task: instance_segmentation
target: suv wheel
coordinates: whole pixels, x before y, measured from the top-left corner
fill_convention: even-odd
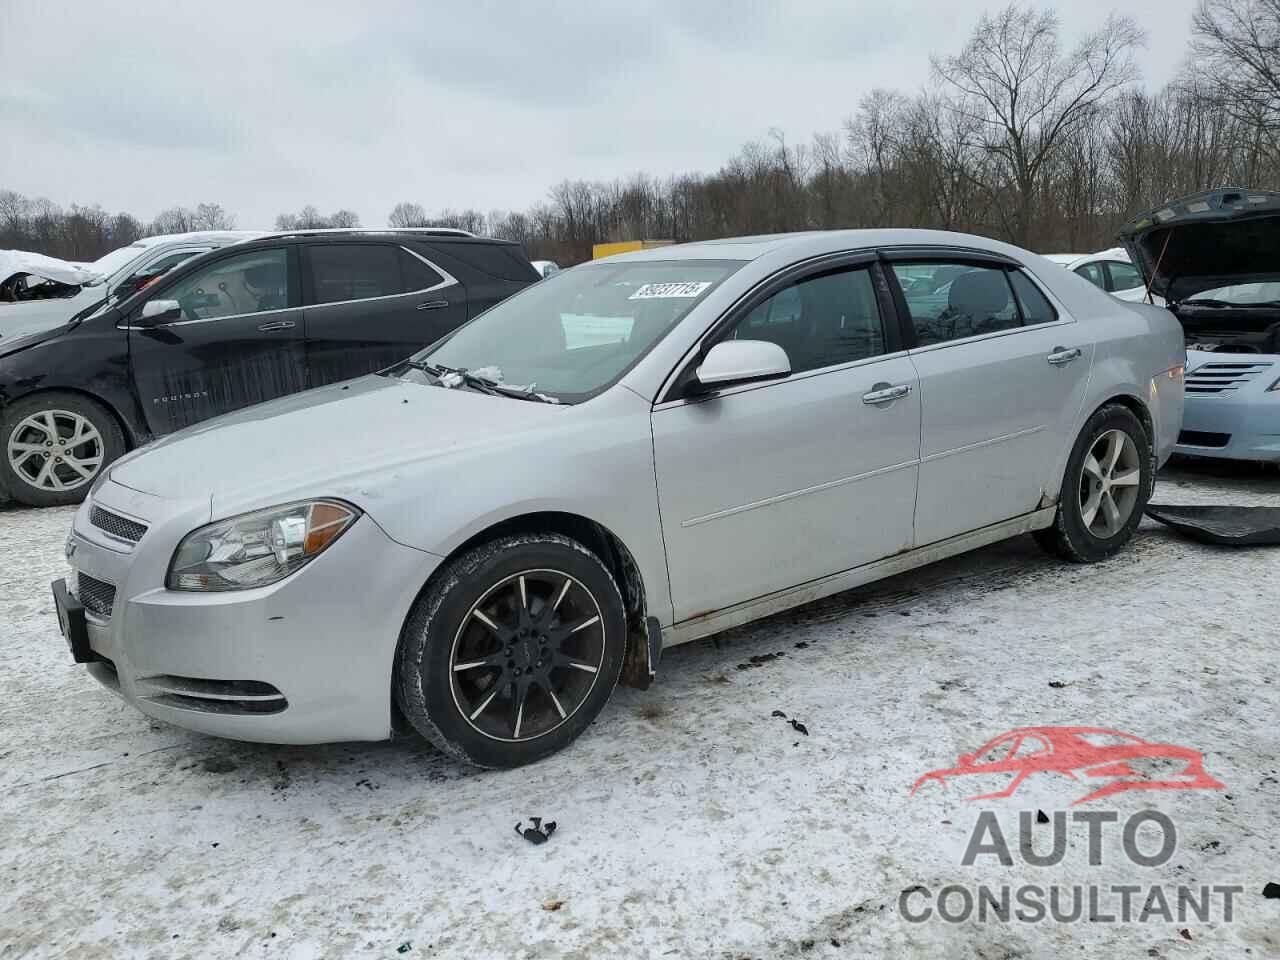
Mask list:
[[[621,595],[612,575],[599,558],[575,541],[552,532],[504,537],[475,548],[449,564],[417,602],[406,623],[397,656],[394,692],[403,714],[417,731],[452,756],[484,767],[505,768],[532,762],[565,747],[584,731],[608,701],[620,674],[625,644],[625,615]]]
[[[50,392],[21,400],[6,408],[0,430],[3,458],[0,462],[3,484],[14,499],[30,506],[52,506],[78,503],[82,500],[102,470],[125,451],[123,434],[114,417],[98,403],[74,394]]]
[[[1109,558],[1129,542],[1140,522],[1153,486],[1155,469],[1154,455],[1146,429],[1134,413],[1124,405],[1110,404],[1097,411],[1083,428],[1069,458],[1053,526],[1035,533],[1038,543],[1050,553],[1075,563],[1095,562]]]

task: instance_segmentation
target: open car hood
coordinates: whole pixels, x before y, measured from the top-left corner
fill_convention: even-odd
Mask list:
[[[0,283],[18,274],[29,274],[69,285],[81,285],[102,279],[100,275],[82,265],[31,252],[12,250],[0,250]]]
[[[1239,188],[1222,188],[1171,201],[1155,211],[1143,215],[1121,229],[1119,238],[1154,293],[1174,303],[1205,291],[1238,284],[1280,280],[1280,193]]]

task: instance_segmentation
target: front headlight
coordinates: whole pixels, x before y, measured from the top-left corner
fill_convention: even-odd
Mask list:
[[[166,580],[167,589],[185,591],[225,591],[261,587],[278,581],[298,570],[338,539],[360,514],[356,508],[338,501],[318,500],[290,504],[238,516],[197,529],[182,540],[172,558]]]

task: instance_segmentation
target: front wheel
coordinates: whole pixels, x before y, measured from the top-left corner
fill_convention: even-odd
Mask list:
[[[1069,458],[1053,526],[1035,533],[1036,541],[1047,551],[1068,561],[1082,563],[1096,562],[1109,558],[1129,542],[1141,520],[1153,486],[1155,465],[1151,441],[1143,424],[1128,407],[1112,403],[1094,413],[1079,436]]]
[[[3,458],[0,462],[5,487],[14,499],[29,506],[48,506],[78,503],[83,499],[102,470],[124,453],[124,436],[113,415],[93,400],[73,393],[49,392],[19,400],[6,410],[0,428],[0,442],[3,446]]]
[[[450,755],[487,768],[507,768],[531,762],[565,747],[584,731],[609,699],[620,673],[625,645],[625,616],[621,595],[612,574],[596,556],[576,541],[552,532],[505,537],[480,545],[450,563],[417,602],[404,628],[398,652],[394,688],[401,711],[416,730]]]

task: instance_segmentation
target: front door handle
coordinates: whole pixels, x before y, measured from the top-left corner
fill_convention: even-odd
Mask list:
[[[295,328],[295,322],[291,320],[278,320],[261,324],[256,328],[262,332],[273,332]]]
[[[878,404],[887,403],[906,396],[911,392],[912,387],[908,385],[891,385],[884,383],[875,385],[872,391],[863,395],[862,400],[866,404]]]
[[[417,305],[416,309],[421,311],[445,308],[449,306],[449,301],[445,300],[434,300],[421,303]]]
[[[1046,358],[1048,363],[1054,365],[1061,365],[1069,363],[1082,355],[1081,348],[1071,348],[1069,349],[1058,346]]]

